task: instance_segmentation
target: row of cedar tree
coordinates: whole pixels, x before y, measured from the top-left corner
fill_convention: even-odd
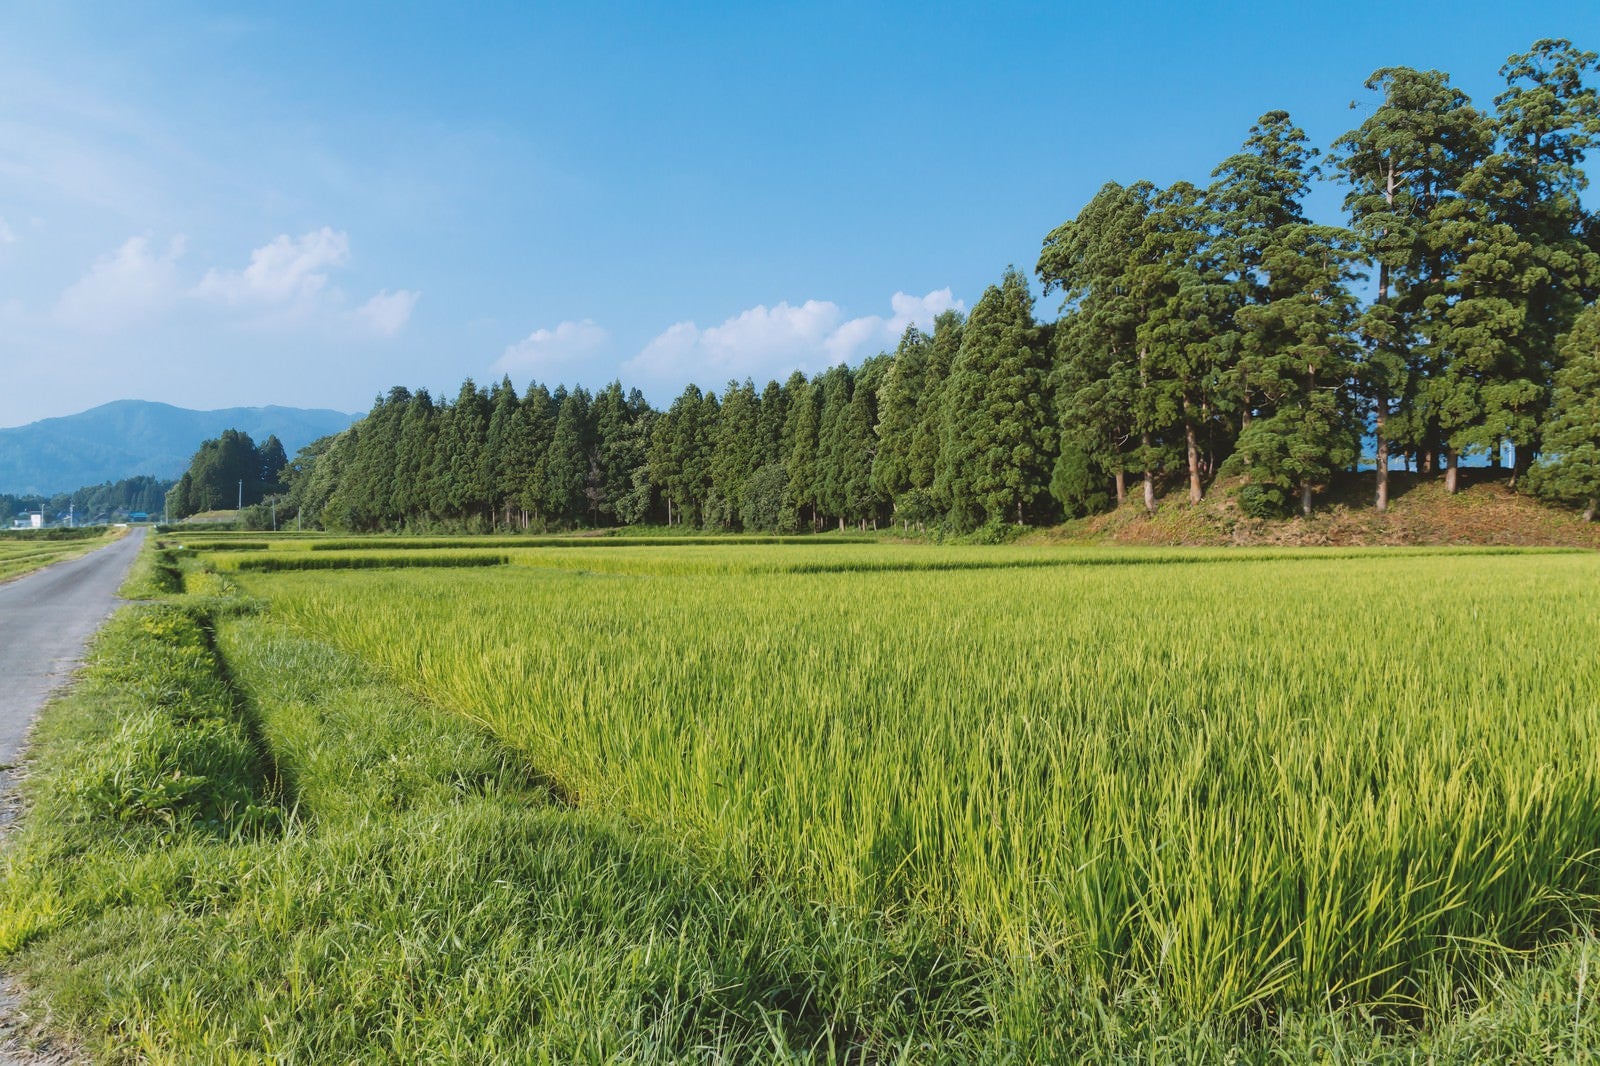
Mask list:
[[[1036,270],[1046,292],[1065,296],[1059,321],[1036,322],[1027,279],[1013,268],[963,317],[947,311],[928,333],[909,328],[894,352],[779,383],[730,382],[719,396],[690,386],[662,412],[616,383],[598,391],[465,385],[451,402],[396,387],[353,429],[307,448],[289,468],[290,504],[330,528],[375,529],[452,525],[544,528],[658,522],[715,528],[779,531],[893,521],[962,529],[1083,514],[1173,486],[1197,503],[1216,476],[1231,476],[1252,513],[1312,508],[1315,488],[1366,460],[1381,509],[1392,463],[1441,473],[1453,492],[1460,458],[1515,450],[1513,480],[1591,509],[1600,484],[1600,220],[1582,208],[1584,151],[1600,132],[1595,56],[1561,41],[1541,41],[1502,68],[1507,90],[1480,110],[1441,73],[1385,68],[1368,80],[1377,103],[1324,159],[1283,111],[1266,113],[1206,186],[1107,183],[1076,216],[1046,236]],[[1348,226],[1312,224],[1301,207],[1312,183],[1325,175],[1344,185]]]

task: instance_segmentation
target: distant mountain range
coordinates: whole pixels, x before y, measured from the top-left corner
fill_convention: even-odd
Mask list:
[[[202,442],[230,428],[248,433],[258,443],[275,434],[290,457],[312,440],[345,429],[360,416],[328,410],[312,410],[272,406],[204,411],[189,410],[154,402],[123,399],[75,415],[41,420],[21,427],[0,429],[0,493],[47,495],[142,475],[171,479],[179,477]]]

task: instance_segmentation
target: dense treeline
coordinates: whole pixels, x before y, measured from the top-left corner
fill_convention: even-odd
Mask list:
[[[690,386],[662,412],[616,382],[598,392],[466,382],[452,401],[396,387],[354,428],[304,449],[285,474],[291,506],[332,529],[545,528],[645,523],[772,531],[937,521],[955,530],[1052,520],[1123,503],[1135,478],[1145,508],[1171,483],[1197,503],[1220,474],[1236,479],[1243,507],[1257,515],[1311,509],[1318,486],[1361,463],[1364,438],[1372,443],[1376,506],[1386,508],[1391,465],[1442,474],[1453,492],[1462,457],[1514,455],[1511,481],[1595,509],[1600,470],[1600,220],[1581,206],[1584,152],[1600,131],[1596,54],[1546,39],[1502,67],[1507,89],[1481,110],[1439,72],[1387,67],[1368,79],[1375,106],[1324,158],[1284,111],[1267,112],[1205,186],[1107,183],[1079,213],[1046,236],[1036,270],[1046,293],[1062,293],[1061,318],[1038,322],[1026,277],[1011,268],[964,317],[947,311],[929,333],[908,328],[894,352],[779,383],[729,382],[720,395]],[[1315,224],[1303,213],[1307,192],[1323,176],[1343,184],[1346,225]]]
[[[285,488],[280,479],[288,463],[283,446],[275,435],[271,435],[259,446],[244,432],[228,428],[217,438],[203,442],[187,469],[166,495],[165,501],[168,520],[176,521],[200,512],[256,504]]]
[[[0,522],[9,525],[13,518],[36,511],[43,512],[51,522],[70,513],[79,523],[125,518],[132,514],[157,515],[162,509],[164,496],[174,482],[147,476],[137,477],[80,488],[70,493],[60,493],[49,496],[0,494]]]

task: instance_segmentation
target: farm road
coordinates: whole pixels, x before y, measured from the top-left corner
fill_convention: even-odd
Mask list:
[[[137,528],[103,548],[0,585],[0,704],[0,796],[11,786],[11,767],[17,760],[30,725],[49,697],[70,678],[89,640],[117,605],[116,591],[127,575],[146,533]]]
[[[118,604],[116,593],[144,540],[145,530],[139,529],[80,558],[58,563],[0,586],[0,713],[0,832],[13,811],[8,798],[16,762],[32,721],[52,694],[69,680],[90,639]],[[29,1047],[26,1037],[31,1025],[19,1012],[19,998],[13,986],[0,973],[0,1066],[55,1066],[76,1061],[72,1055],[60,1049]]]

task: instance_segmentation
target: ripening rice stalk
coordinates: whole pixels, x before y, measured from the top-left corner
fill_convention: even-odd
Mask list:
[[[998,553],[836,546],[820,550],[784,546],[519,553],[514,567],[488,571],[270,575],[251,579],[285,617],[371,659],[426,696],[482,722],[579,800],[690,839],[709,862],[826,900],[923,915],[987,950],[1154,980],[1174,1004],[1198,1013],[1328,1002],[1404,1005],[1432,973],[1466,973],[1505,952],[1531,948],[1594,909],[1600,824],[1600,560],[1591,555],[1222,554]]]

